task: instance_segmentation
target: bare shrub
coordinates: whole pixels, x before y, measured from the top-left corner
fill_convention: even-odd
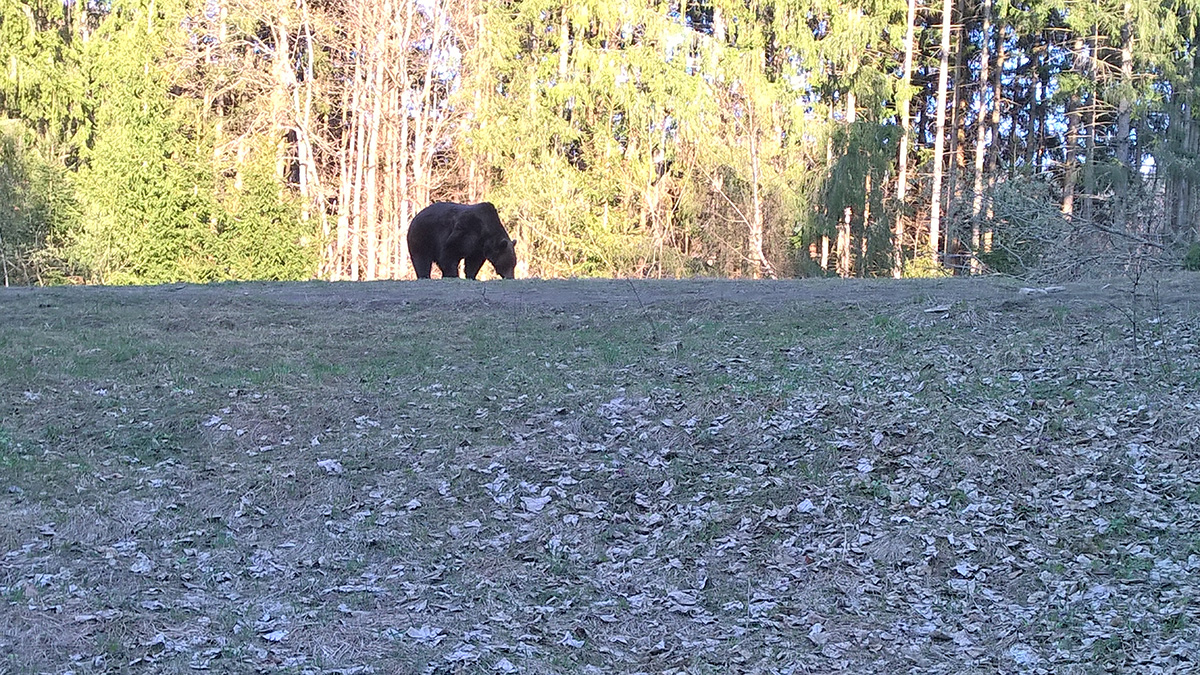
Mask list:
[[[1016,177],[997,184],[992,192],[993,217],[991,222],[992,236],[990,248],[977,254],[980,260],[989,270],[1036,282],[1062,282],[1114,276],[1177,267],[1182,256],[1173,254],[1177,243],[1167,233],[1158,203],[1153,195],[1135,194],[1125,197],[1120,208],[1093,209],[1091,218],[1082,213],[1063,214],[1055,187],[1036,177]],[[1098,201],[1112,199],[1111,194],[1092,198]]]

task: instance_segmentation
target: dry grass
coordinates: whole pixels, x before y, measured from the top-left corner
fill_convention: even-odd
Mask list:
[[[883,283],[569,282],[249,285],[0,291],[0,671],[7,672],[515,672],[999,672],[1192,671],[1200,644],[1200,465],[1200,357],[1195,278],[1163,278],[1151,298],[1116,282],[1033,296],[996,281]]]

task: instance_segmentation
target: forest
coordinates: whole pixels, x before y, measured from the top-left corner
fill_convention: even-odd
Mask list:
[[[404,234],[413,214],[433,201],[493,202],[518,243],[519,276],[905,277],[994,272],[1062,280],[1118,271],[1135,260],[1200,269],[1197,204],[1200,175],[1200,27],[1195,0],[538,0],[0,0],[0,266],[5,284],[205,282],[252,279],[362,280],[412,278]]]

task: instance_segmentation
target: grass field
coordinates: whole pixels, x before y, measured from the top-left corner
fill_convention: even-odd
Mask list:
[[[0,673],[102,673],[269,672],[309,673],[994,673],[1197,672],[1200,655],[1200,275],[1074,285],[1058,292],[1030,293],[1001,280],[882,282],[575,281],[245,284],[208,287],[0,289]]]

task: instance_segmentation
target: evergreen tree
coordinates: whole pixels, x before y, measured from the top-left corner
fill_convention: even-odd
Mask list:
[[[535,275],[876,275],[939,272],[949,253],[981,255],[963,270],[982,271],[992,248],[1013,250],[1019,205],[995,200],[1038,200],[1035,210],[1055,209],[1072,246],[1115,252],[1126,242],[1163,248],[1194,242],[1200,127],[1196,114],[1197,12],[1193,1],[1107,0],[1088,4],[975,0],[921,8],[914,0],[623,0],[619,2],[546,0],[357,0],[309,5],[308,0],[134,0],[106,3],[11,0],[0,4],[0,113],[3,126],[0,262],[20,282],[74,275],[105,282],[323,277],[333,279],[397,278],[407,273],[404,231],[413,214],[432,200],[493,201],[519,240],[523,272]]]

